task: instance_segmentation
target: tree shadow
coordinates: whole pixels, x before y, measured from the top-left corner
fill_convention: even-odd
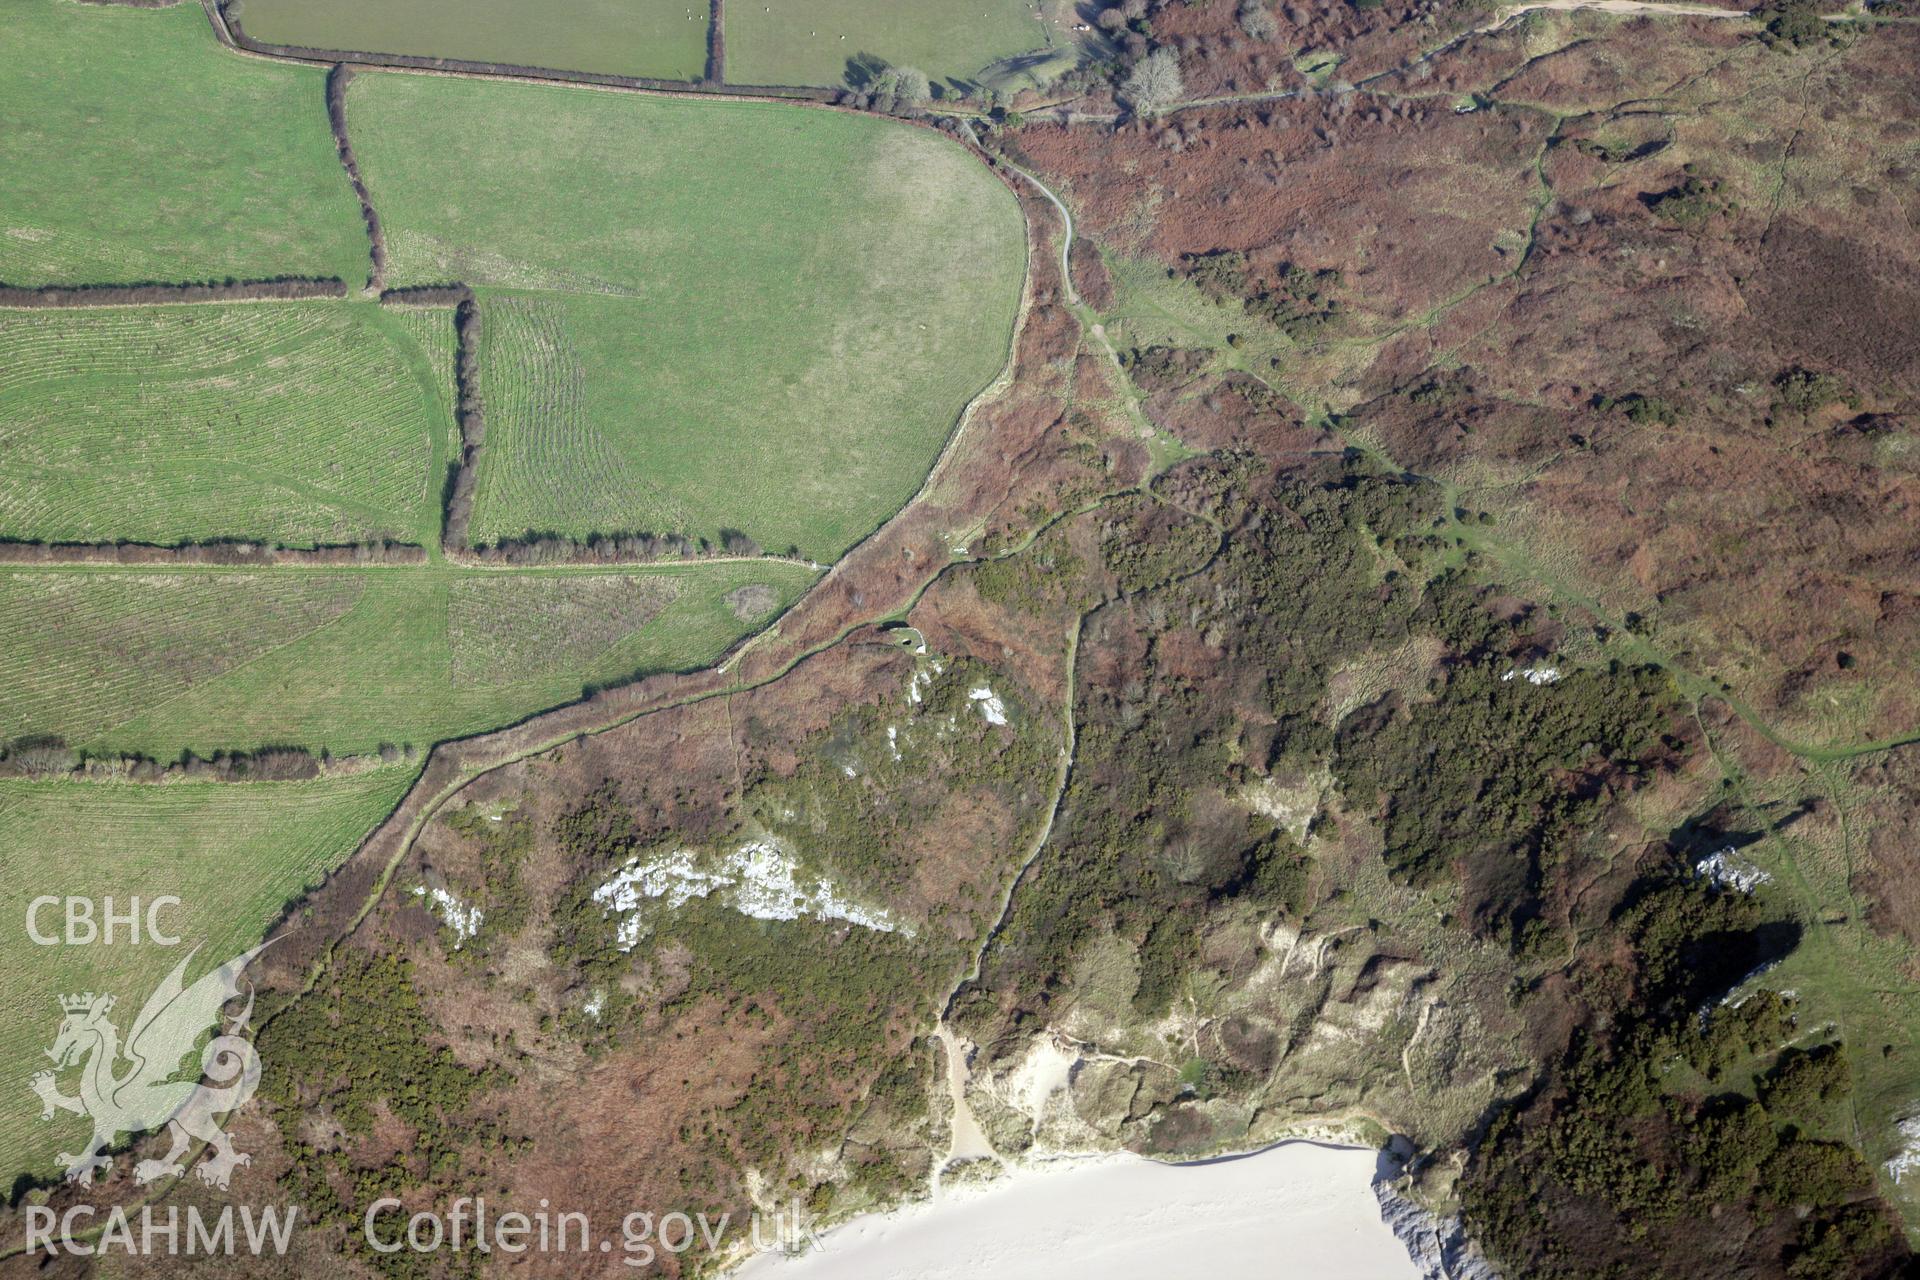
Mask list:
[[[870,87],[891,65],[887,60],[872,52],[860,52],[847,59],[844,77],[847,84],[855,90],[864,90]]]
[[[28,1193],[37,1190],[50,1190],[58,1187],[63,1180],[61,1174],[40,1174],[29,1172],[24,1172],[17,1175],[10,1186],[5,1202],[8,1208],[17,1208]]]

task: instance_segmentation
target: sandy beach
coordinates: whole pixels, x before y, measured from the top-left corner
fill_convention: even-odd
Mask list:
[[[825,1235],[820,1249],[797,1260],[762,1254],[736,1273],[747,1280],[1029,1280],[1098,1276],[1105,1280],[1162,1280],[1169,1275],[1204,1276],[1211,1280],[1416,1280],[1419,1272],[1383,1221],[1370,1185],[1377,1159],[1374,1151],[1293,1142],[1240,1158],[1173,1167],[1127,1155],[1024,1166],[988,1184],[947,1190],[939,1200],[852,1222]]]

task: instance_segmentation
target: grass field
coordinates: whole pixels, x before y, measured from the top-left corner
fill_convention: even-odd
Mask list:
[[[341,755],[369,752],[384,743],[425,745],[503,725],[580,696],[585,686],[623,682],[641,673],[708,666],[737,638],[769,618],[737,618],[725,596],[743,585],[767,584],[784,608],[813,580],[804,567],[775,563],[727,562],[614,573],[595,570],[462,570],[443,565],[368,569],[200,570],[36,569],[0,571],[0,738],[49,733],[96,752],[133,752],[171,761],[182,753],[296,744]]]
[[[408,337],[421,357],[443,412],[436,414],[437,438],[445,443],[447,460],[451,460],[458,446],[460,436],[452,413],[457,397],[455,377],[456,343],[453,308],[394,306],[384,312]]]
[[[189,978],[253,946],[289,899],[336,867],[391,810],[412,782],[416,768],[403,765],[356,776],[294,783],[128,786],[0,781],[0,895],[8,923],[0,948],[0,962],[10,977],[0,988],[0,1077],[11,1086],[0,1090],[0,1170],[53,1174],[52,1156],[86,1137],[85,1121],[67,1114],[42,1124],[39,1101],[25,1087],[33,1072],[48,1065],[39,1053],[51,1044],[61,1015],[56,997],[89,990],[117,996],[113,1019],[124,1034],[155,984],[195,945],[202,947]],[[183,938],[178,949],[148,945],[44,947],[33,944],[24,930],[27,906],[35,896],[72,894],[99,900],[111,895],[120,911],[131,897],[178,896],[182,904],[159,917],[165,928]],[[40,916],[42,932],[61,932],[58,908]]]
[[[0,281],[8,284],[165,282],[308,275],[362,281],[367,273],[367,244],[357,205],[332,144],[324,108],[324,71],[244,59],[221,50],[199,5],[152,10],[72,3],[68,0],[0,0],[0,169]]]
[[[245,34],[262,41],[327,49],[420,55],[537,67],[691,81],[704,75],[709,17],[707,0],[566,0],[535,6],[520,0],[467,0],[456,6],[433,0],[247,0],[242,16]]]
[[[767,547],[829,560],[889,516],[915,489],[965,404],[1004,364],[1025,261],[1019,208],[1000,182],[949,140],[889,121],[768,104],[660,100],[569,88],[371,73],[354,80],[347,105],[360,162],[388,231],[394,284],[465,280],[482,290],[488,439],[482,457],[472,534],[481,541],[532,530],[572,535],[637,530],[708,536],[737,527]]]
[[[730,83],[822,85],[859,84],[862,76],[852,63],[870,61],[922,69],[938,84],[944,81],[969,81],[995,61],[1048,47],[1051,25],[1041,22],[1033,0],[772,0],[726,7],[727,76]]]
[[[165,543],[233,536],[301,545],[388,537],[428,545],[436,541],[450,414],[452,321],[446,311],[422,313],[432,324],[388,314],[372,303],[307,302],[57,311],[0,311],[0,536],[49,541],[140,541]],[[442,350],[420,350],[412,332],[429,342],[437,329]]]

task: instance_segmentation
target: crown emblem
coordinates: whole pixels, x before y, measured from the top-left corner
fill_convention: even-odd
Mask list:
[[[58,998],[63,1011],[70,1014],[87,1012],[97,1006],[101,1015],[109,1012],[113,1008],[114,996],[98,996],[92,992],[76,995],[65,995]]]

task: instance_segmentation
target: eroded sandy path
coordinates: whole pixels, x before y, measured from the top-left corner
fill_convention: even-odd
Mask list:
[[[937,1161],[934,1172],[934,1187],[937,1195],[942,1166],[957,1161],[998,1157],[966,1099],[966,1088],[970,1075],[963,1048],[957,1036],[942,1022],[934,1034],[942,1044],[946,1069],[946,1085],[952,1107],[949,1148],[944,1160]]]

